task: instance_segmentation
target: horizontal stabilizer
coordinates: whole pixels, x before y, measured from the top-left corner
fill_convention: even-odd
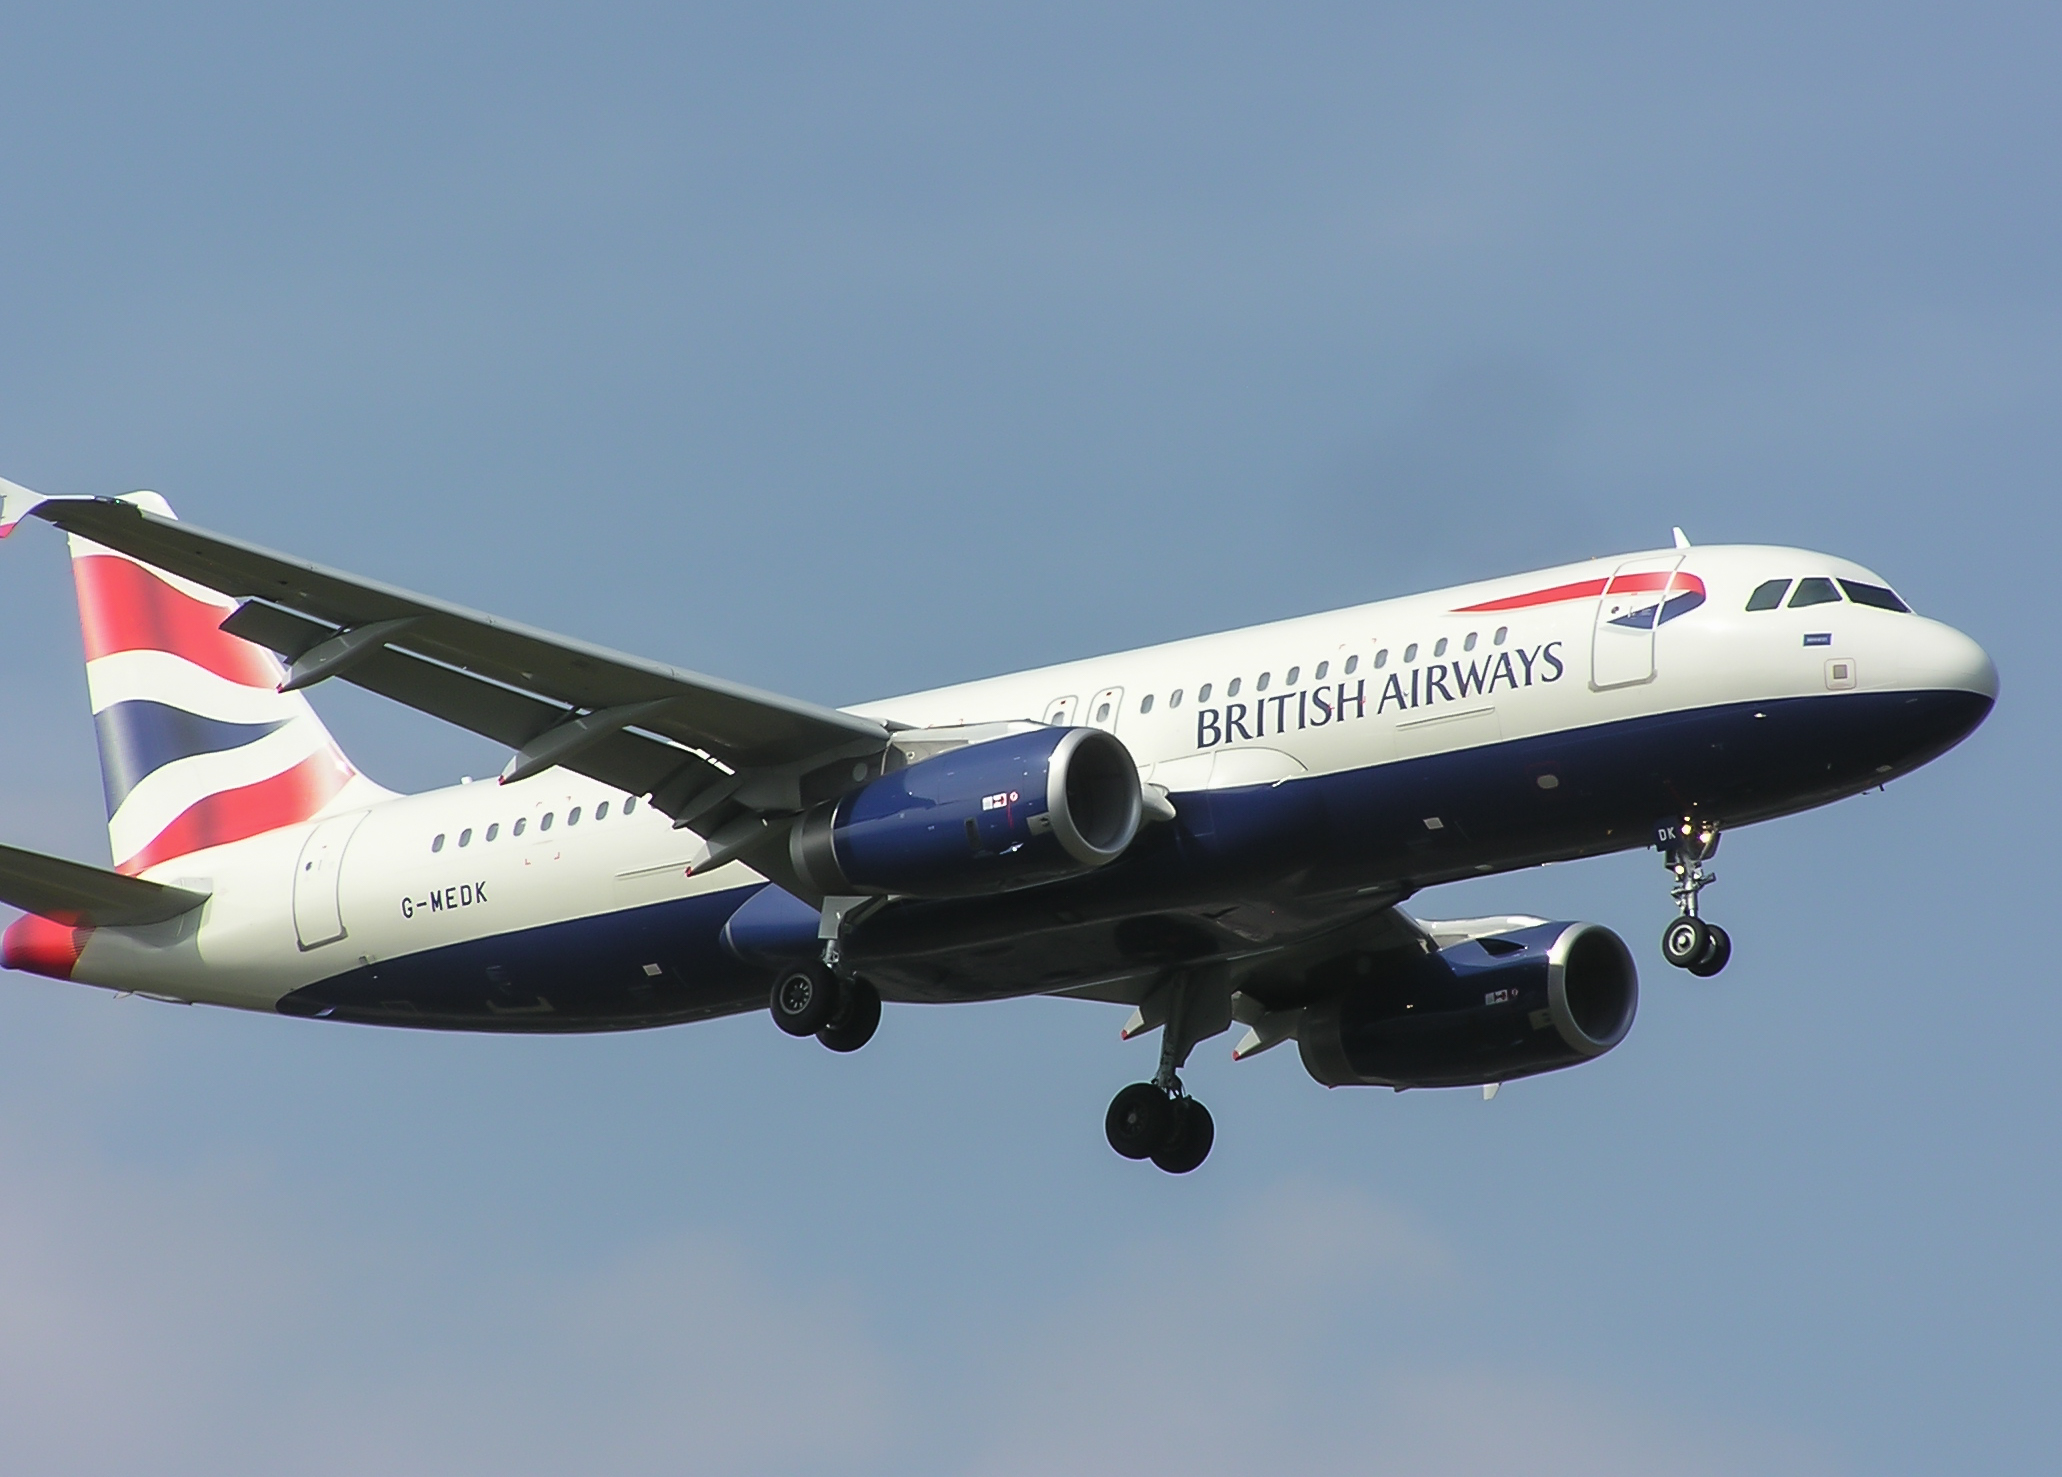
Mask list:
[[[64,924],[103,927],[128,927],[168,921],[206,902],[208,894],[131,877],[110,870],[0,844],[0,902]]]

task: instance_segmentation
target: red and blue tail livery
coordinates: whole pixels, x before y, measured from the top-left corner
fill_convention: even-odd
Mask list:
[[[0,946],[7,967],[119,991],[363,1025],[542,1034],[661,1027],[763,1008],[783,1033],[857,1051],[893,1006],[1051,994],[1126,1009],[1125,1038],[1159,1035],[1158,1063],[1110,1101],[1104,1128],[1115,1153],[1187,1173],[1211,1151],[1213,1120],[1180,1078],[1196,1045],[1239,1025],[1238,1061],[1289,1041],[1320,1084],[1480,1088],[1577,1065],[1620,1046],[1638,1011],[1638,966],[1624,939],[1597,924],[1520,916],[1436,920],[1405,904],[1445,882],[1638,847],[1659,853],[1663,961],[1702,977],[1725,969],[1733,942],[1702,906],[1720,836],[1900,780],[1974,733],[1997,700],[1997,671],[1976,641],[1909,608],[1876,573],[1834,556],[1775,545],[1675,545],[832,709],[522,626],[180,523],[155,494],[53,498],[0,481],[0,534],[29,518],[69,535],[109,823],[111,869],[0,846],[0,899],[23,910]],[[397,796],[357,773],[301,693],[328,680],[345,681],[481,734],[510,751],[499,780]]]

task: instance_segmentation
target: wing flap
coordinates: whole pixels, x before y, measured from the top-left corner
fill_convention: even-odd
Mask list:
[[[0,844],[0,902],[63,924],[114,927],[131,927],[167,921],[202,905],[210,894],[129,877],[106,869]]]

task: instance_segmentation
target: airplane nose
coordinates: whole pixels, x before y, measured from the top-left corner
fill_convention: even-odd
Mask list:
[[[1938,685],[1944,689],[1974,693],[1994,702],[1999,694],[1999,676],[1995,664],[1985,650],[1974,640],[1958,630],[1943,625],[1938,627],[1937,649],[1930,664],[1934,666]]]

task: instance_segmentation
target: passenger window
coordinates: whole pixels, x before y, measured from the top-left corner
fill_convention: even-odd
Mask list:
[[[496,841],[500,830],[499,823],[491,823],[485,831],[484,840],[489,843]]]
[[[1842,579],[1838,581],[1850,601],[1859,604],[1909,614],[1910,608],[1895,593],[1886,587]]]
[[[541,817],[539,825],[540,832],[550,831],[554,823],[554,813],[548,812]]]
[[[443,833],[438,833],[434,838],[430,849],[433,854],[441,852],[444,847],[446,838]]]
[[[1463,650],[1467,652],[1471,652],[1476,648],[1478,637],[1476,632],[1469,632],[1465,638],[1463,646]]]
[[[1750,596],[1745,608],[1749,612],[1762,611],[1778,608],[1790,584],[1789,579],[1776,579],[1767,581],[1757,586]]]
[[[1180,689],[1175,689],[1170,695],[1169,703],[1171,708],[1180,708],[1183,698],[1183,691]]]
[[[471,828],[466,828],[461,831],[458,840],[458,846],[462,848],[469,846],[473,837],[473,832]]]
[[[1111,704],[1103,703],[1098,706],[1095,722],[1107,722],[1110,716]]]
[[[1320,662],[1317,667],[1314,673],[1314,680],[1323,681],[1327,676],[1329,668],[1329,662]]]
[[[1139,709],[1141,715],[1148,714],[1152,711],[1154,704],[1154,695],[1148,694],[1141,699]]]
[[[626,816],[633,813],[637,804],[637,797],[633,796],[625,797],[622,807],[622,814]]]
[[[1291,667],[1285,677],[1285,684],[1293,686],[1298,682],[1300,675],[1300,667]]]
[[[1267,690],[1270,682],[1270,673],[1262,673],[1259,677],[1256,684],[1256,690],[1263,692]]]
[[[512,836],[519,837],[524,834],[527,823],[527,818],[519,818],[513,823],[512,830]]]
[[[597,805],[594,818],[598,821],[606,819],[610,808],[610,802],[605,800]]]
[[[1508,633],[1508,627],[1499,627],[1493,637],[1493,644],[1499,646],[1505,643]]]
[[[1229,683],[1226,690],[1228,697],[1235,697],[1240,693],[1242,679],[1234,678]]]
[[[1446,652],[1448,645],[1447,639],[1442,637],[1437,640],[1432,653],[1435,658],[1443,656]]]
[[[1199,689],[1198,696],[1198,702],[1209,702],[1213,689],[1212,684],[1206,683]]]
[[[1841,596],[1833,581],[1828,578],[1806,578],[1798,581],[1796,591],[1788,602],[1789,608],[1800,608],[1825,603],[1839,603]]]
[[[1418,652],[1418,647],[1417,643],[1410,643],[1405,649],[1402,660],[1406,663],[1415,662]]]
[[[575,807],[569,812],[568,819],[568,826],[579,824],[582,814],[582,807]]]

